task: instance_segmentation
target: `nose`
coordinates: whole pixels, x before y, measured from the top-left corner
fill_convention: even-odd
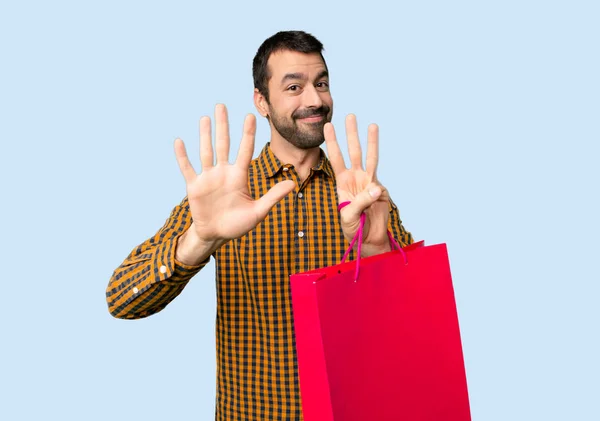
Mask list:
[[[318,108],[323,105],[323,101],[320,94],[314,86],[309,84],[305,89],[303,97],[304,107],[309,108]]]

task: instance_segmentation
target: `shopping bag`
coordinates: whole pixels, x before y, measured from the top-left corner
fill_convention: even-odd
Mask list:
[[[391,252],[347,262],[333,266],[296,274],[290,277],[300,387],[304,421],[366,421],[370,420],[447,421],[470,421],[468,392],[459,325],[446,243],[426,246],[422,241],[401,249],[388,233],[395,247]]]

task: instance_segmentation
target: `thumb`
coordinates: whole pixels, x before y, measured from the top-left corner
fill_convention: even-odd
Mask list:
[[[264,219],[271,209],[276,204],[296,188],[296,183],[292,180],[286,180],[276,184],[265,194],[255,202],[255,210],[260,219]]]
[[[379,185],[373,184],[368,185],[366,189],[361,192],[354,198],[350,204],[345,207],[345,210],[350,219],[354,220],[358,220],[363,212],[370,206],[378,200],[382,193],[382,189]]]

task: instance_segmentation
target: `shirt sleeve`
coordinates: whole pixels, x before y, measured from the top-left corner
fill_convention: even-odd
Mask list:
[[[191,218],[188,201],[186,196],[179,205],[175,206],[162,228],[154,235],[133,249],[118,268],[113,272],[106,290],[106,298],[110,314],[116,318],[129,319],[137,319],[146,317],[161,311],[175,298],[179,295],[192,277],[197,273],[210,261],[210,257],[196,266],[185,265],[175,259],[175,250],[178,239],[191,224]]]
[[[412,244],[414,241],[412,234],[404,228],[402,221],[401,221],[398,208],[390,197],[389,204],[390,212],[390,216],[388,222],[388,228],[392,234],[392,235],[400,245],[402,247]]]

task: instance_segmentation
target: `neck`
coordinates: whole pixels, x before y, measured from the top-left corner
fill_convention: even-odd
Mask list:
[[[303,182],[309,175],[311,168],[315,167],[318,163],[320,158],[320,148],[318,147],[307,149],[300,149],[278,135],[273,135],[270,144],[271,149],[275,156],[284,164],[292,164]]]

